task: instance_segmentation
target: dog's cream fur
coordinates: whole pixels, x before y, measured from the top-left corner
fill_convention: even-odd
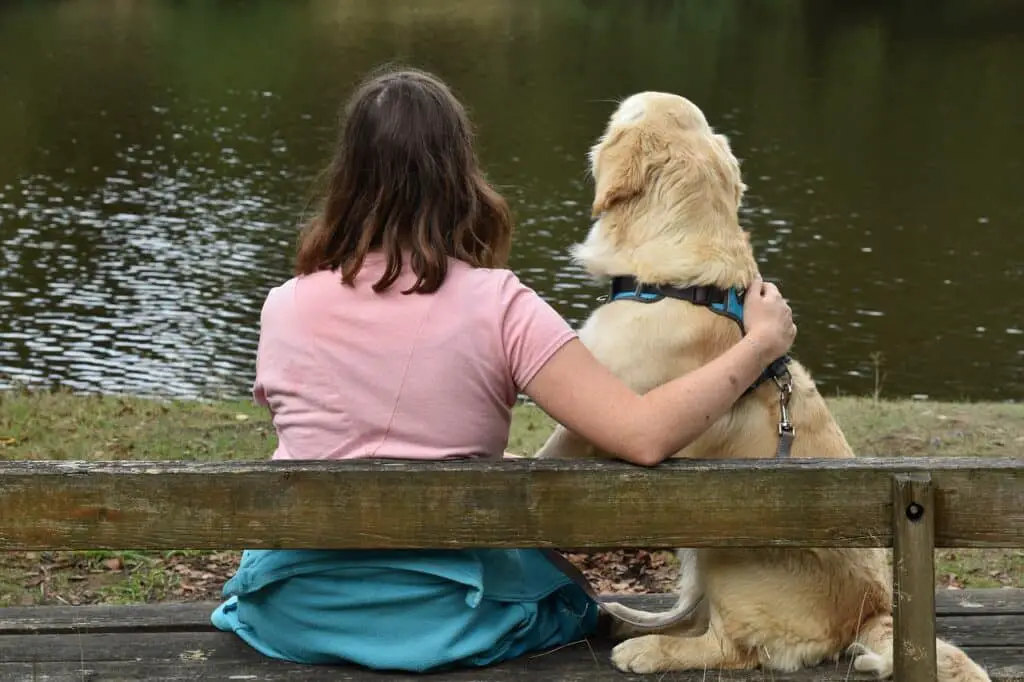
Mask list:
[[[573,248],[573,257],[595,278],[634,274],[643,283],[747,287],[759,271],[748,238],[738,223],[738,209],[746,188],[726,137],[713,131],[700,109],[682,96],[646,91],[621,102],[589,156],[595,183],[593,214],[597,219],[584,242]],[[683,550],[679,553],[685,567],[679,586],[684,597],[705,586],[711,610],[710,628],[700,637],[682,637],[671,629],[625,640],[614,648],[612,659],[620,670],[642,673],[705,668],[755,668],[791,671],[855,652],[854,668],[890,677],[893,659],[891,578],[884,549],[725,549]],[[740,329],[732,320],[686,302],[666,298],[658,303],[610,302],[596,309],[580,330],[580,337],[598,359],[638,392],[644,392],[707,363],[740,339]],[[675,456],[691,458],[772,458],[777,444],[778,390],[767,381]],[[806,369],[796,360],[790,364],[794,390],[789,412],[797,433],[791,456],[848,458],[855,456]],[[984,682],[990,677],[957,647],[939,639],[937,649],[940,682]],[[610,457],[559,425],[539,453],[540,457]]]

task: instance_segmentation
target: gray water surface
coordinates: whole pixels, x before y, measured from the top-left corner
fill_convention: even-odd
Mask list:
[[[1024,2],[988,0],[864,1],[451,0],[275,1],[68,0],[2,3],[0,14],[0,385],[61,383],[77,389],[182,396],[246,395],[251,384],[260,307],[268,289],[289,277],[296,223],[310,200],[314,178],[329,158],[338,107],[364,71],[392,58],[433,70],[447,80],[472,111],[487,172],[512,202],[519,222],[512,267],[575,324],[584,318],[602,292],[566,260],[567,248],[587,233],[591,195],[585,156],[618,99],[644,89],[670,90],[693,99],[731,140],[750,188],[743,216],[767,276],[778,279],[800,318],[796,355],[810,367],[825,394],[865,394],[875,389],[873,354],[881,352],[884,396],[1020,400],[1024,385]]]

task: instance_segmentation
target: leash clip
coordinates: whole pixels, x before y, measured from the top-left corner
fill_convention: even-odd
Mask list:
[[[780,440],[777,452],[777,457],[788,457],[791,449],[792,443],[795,438],[795,429],[790,421],[788,407],[793,391],[791,375],[787,369],[781,377],[777,376],[772,378],[779,389],[780,395],[780,419],[778,425],[778,433]]]

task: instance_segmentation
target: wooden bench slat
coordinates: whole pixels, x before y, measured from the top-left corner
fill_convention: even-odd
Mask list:
[[[0,608],[0,635],[43,633],[73,633],[119,632],[143,630],[160,632],[177,631],[189,631],[212,626],[209,621],[210,615],[219,602],[189,602],[185,603],[154,603],[130,605],[34,606]]]
[[[929,471],[935,487],[936,513],[935,537],[937,547],[1024,547],[1024,468],[1017,459],[955,458],[675,461],[650,469],[617,462],[526,461],[427,463],[391,462],[5,462],[0,464],[0,550],[79,549],[214,549],[276,547],[304,548],[557,547],[592,548],[631,547],[892,546],[891,479],[898,472]]]
[[[355,682],[394,680],[412,682],[423,677],[374,673],[357,668],[299,666],[266,659],[233,635],[213,630],[208,621],[214,602],[147,604],[125,606],[25,607],[0,609],[0,682],[29,679],[41,682],[115,679],[122,680],[247,680],[271,682],[289,680],[337,680]],[[1024,589],[940,590],[936,595],[938,634],[962,646],[974,660],[987,667],[996,682],[1024,681]],[[612,669],[607,659],[612,642],[595,640],[486,669],[445,673],[442,679],[456,682],[539,679],[593,682],[668,679],[678,682],[705,681],[704,673],[642,676],[626,675]],[[848,658],[793,675],[770,674],[760,671],[715,673],[715,680],[802,682],[814,680],[870,680],[871,676],[850,674]],[[635,607],[664,609],[674,600],[671,594],[624,595],[621,600]]]
[[[167,682],[202,680],[242,682],[324,681],[341,682],[373,682],[377,681],[416,682],[431,679],[459,682],[491,682],[521,680],[558,680],[562,682],[649,682],[653,680],[679,682],[706,682],[708,675],[704,672],[641,675],[620,673],[609,664],[610,642],[596,642],[589,645],[582,643],[551,652],[488,668],[441,673],[428,677],[390,673],[377,673],[347,666],[301,666],[263,658],[241,661],[221,659],[201,661],[195,660],[142,659],[137,661],[108,661],[28,662],[0,663],[0,682],[80,682],[84,680],[118,680],[122,682],[160,679]],[[714,671],[715,682],[763,682],[768,679],[779,682],[838,682],[846,680],[875,680],[872,676],[853,672],[848,658],[794,674],[760,671]],[[1018,682],[1024,678],[1024,666],[1020,661],[1020,646],[999,648],[966,649],[969,655],[987,668],[994,682]]]
[[[941,616],[936,619],[936,635],[960,646],[978,647],[999,647],[1012,644],[1017,646],[1019,651],[1024,652],[1024,616],[988,616],[981,618],[975,617]]]
[[[262,656],[231,633],[207,630],[187,632],[135,632],[12,635],[0,636],[0,659],[7,663],[17,662],[108,661],[137,661],[175,660],[201,662],[209,660],[258,661]]]
[[[0,608],[0,635],[11,635],[41,633],[87,633],[143,631],[152,632],[197,631],[213,628],[208,618],[219,602],[204,601],[179,603],[154,603],[129,605],[42,606]],[[1024,616],[1024,587],[998,589],[938,590],[935,595],[937,617],[961,617]],[[670,594],[624,594],[615,598],[626,605],[649,610],[666,610],[675,602],[675,596]]]
[[[88,661],[183,659],[194,658],[198,660],[216,659],[257,660],[260,656],[233,634],[220,632],[206,626],[190,631],[159,631],[147,630],[115,632],[69,632],[50,634],[36,634],[0,635],[0,659],[6,662],[83,660]],[[996,648],[1011,645],[1024,649],[1024,616],[990,616],[983,617],[946,616],[937,618],[936,634],[961,646],[976,648]]]
[[[6,635],[0,636],[0,660],[7,662],[111,661],[154,660],[214,660],[257,661],[261,656],[231,633],[225,633],[207,628],[188,632],[168,631],[156,632],[152,631],[104,633],[86,632],[73,633]],[[961,646],[982,649],[1016,645],[1019,650],[1024,649],[1024,616],[991,616],[983,618],[963,617],[939,617],[935,631],[939,636]]]

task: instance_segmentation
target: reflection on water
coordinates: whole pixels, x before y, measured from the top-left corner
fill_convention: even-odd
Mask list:
[[[811,367],[824,392],[867,393],[874,388],[873,352],[883,353],[884,393],[942,398],[1020,399],[1024,383],[1024,209],[1020,194],[1024,140],[1018,118],[1024,104],[1024,6],[1011,1],[851,2],[817,0],[772,2],[548,0],[219,2],[69,0],[0,6],[0,325],[0,384],[58,381],[80,389],[188,396],[246,393],[251,379],[260,305],[268,289],[289,276],[295,224],[309,200],[313,180],[329,155],[337,106],[365,70],[382,61],[398,58],[442,73],[472,110],[488,172],[512,201],[519,221],[512,267],[574,323],[583,320],[600,292],[564,255],[587,231],[591,191],[584,157],[617,99],[642,89],[667,89],[691,97],[732,141],[751,189],[742,220],[752,233],[765,275],[780,279],[799,316],[798,356]]]

